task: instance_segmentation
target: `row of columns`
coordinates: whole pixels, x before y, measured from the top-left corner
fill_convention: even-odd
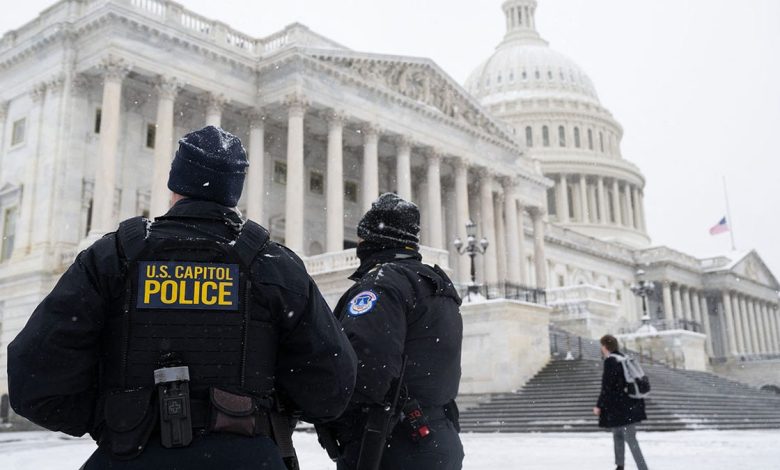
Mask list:
[[[623,226],[642,231],[646,231],[643,197],[641,189],[627,182],[622,183],[617,179],[612,179],[609,183],[605,177],[598,176],[558,174],[555,190],[556,214],[559,222],[566,223],[571,222],[606,225],[611,224]]]
[[[675,328],[679,325],[683,325],[687,322],[693,322],[699,325],[703,334],[707,335],[706,346],[708,355],[713,356],[712,331],[709,319],[709,308],[707,298],[703,291],[675,283],[663,282],[662,298],[664,311],[666,319],[671,322],[671,327]]]
[[[780,315],[777,304],[756,299],[738,292],[723,292],[721,301],[726,322],[726,330],[724,337],[727,353],[732,356],[780,354]]]

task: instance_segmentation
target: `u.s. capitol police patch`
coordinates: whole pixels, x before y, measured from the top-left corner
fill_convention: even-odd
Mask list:
[[[373,309],[377,302],[377,296],[373,291],[367,290],[369,291],[363,291],[357,294],[349,303],[348,312],[350,316],[360,316],[368,313]]]

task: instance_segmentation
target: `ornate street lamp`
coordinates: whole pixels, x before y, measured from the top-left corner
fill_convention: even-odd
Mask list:
[[[655,289],[655,284],[651,281],[647,281],[644,279],[645,271],[640,269],[636,273],[638,283],[630,287],[631,291],[642,299],[642,305],[643,315],[642,320],[643,326],[650,325],[650,317],[648,311],[648,307],[647,300],[648,296],[652,295]]]
[[[477,294],[480,287],[476,284],[475,265],[475,258],[477,254],[484,254],[489,245],[488,239],[483,238],[477,242],[476,234],[477,230],[477,226],[473,221],[469,221],[466,225],[466,231],[467,237],[465,245],[460,239],[456,237],[453,244],[458,254],[462,255],[465,254],[470,257],[470,282],[467,287],[467,291],[469,299],[472,293]]]

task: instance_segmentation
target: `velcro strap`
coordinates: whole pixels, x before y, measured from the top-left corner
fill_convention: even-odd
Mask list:
[[[126,260],[131,261],[136,259],[140,254],[145,246],[146,234],[146,219],[140,216],[124,220],[121,222],[117,231],[117,237],[122,251]]]
[[[233,247],[246,268],[251,266],[255,258],[262,250],[270,238],[269,232],[256,223],[250,220],[246,220],[238,237]]]

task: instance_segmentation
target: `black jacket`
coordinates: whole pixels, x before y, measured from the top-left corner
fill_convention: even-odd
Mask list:
[[[597,405],[602,410],[599,419],[599,426],[607,428],[623,426],[640,422],[647,419],[644,400],[631,398],[626,391],[627,386],[622,365],[614,358],[610,357],[604,360],[604,369],[601,390]],[[613,354],[624,356],[619,351]]]
[[[460,299],[448,276],[437,267],[433,268],[422,263],[418,252],[404,249],[389,249],[361,255],[361,267],[350,277],[357,282],[341,299],[336,309],[337,314],[358,357],[358,371],[353,403],[381,403],[388,392],[392,382],[399,375],[403,354],[408,357],[405,381],[410,397],[417,399],[424,406],[444,406],[457,396],[461,372],[462,319],[459,311]]]
[[[123,295],[127,265],[118,250],[116,233],[109,233],[79,254],[51,292],[38,306],[24,328],[8,347],[9,394],[12,407],[20,415],[46,428],[77,436],[93,431],[97,394],[99,347],[108,307]],[[283,246],[270,241],[252,265],[252,292],[259,303],[267,307],[277,328],[279,341],[275,379],[276,388],[295,404],[303,413],[303,419],[317,423],[338,416],[348,403],[355,381],[356,358],[340,327],[300,259]],[[186,199],[179,202],[163,217],[158,218],[151,226],[149,237],[202,238],[228,242],[236,239],[242,222],[236,210],[211,202]]]

